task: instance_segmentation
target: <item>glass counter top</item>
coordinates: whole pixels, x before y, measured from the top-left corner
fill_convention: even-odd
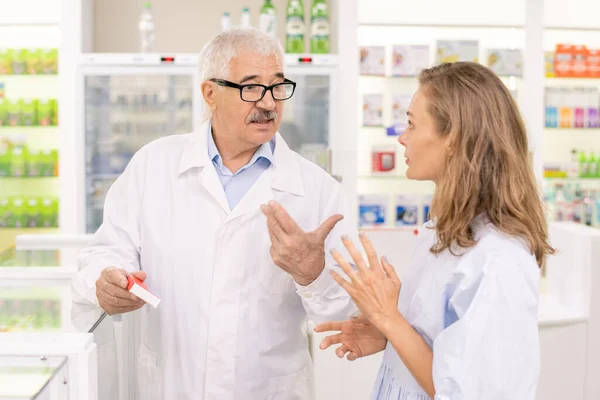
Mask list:
[[[50,385],[66,385],[66,371],[67,357],[0,356],[0,399],[9,399],[13,400],[22,399],[37,399],[48,390]]]

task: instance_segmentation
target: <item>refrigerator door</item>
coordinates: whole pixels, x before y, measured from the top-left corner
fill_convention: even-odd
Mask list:
[[[328,73],[306,75],[300,70],[293,70],[286,77],[297,83],[295,92],[293,97],[285,102],[285,106],[279,131],[291,149],[330,172],[331,170],[329,153],[330,141],[330,97],[331,79]]]
[[[192,132],[194,128],[194,73],[192,68],[188,73],[175,73],[150,67],[146,69],[139,67],[131,70],[124,68],[116,69],[105,68],[105,73],[84,74],[85,163],[86,211],[86,231],[90,233],[95,232],[102,222],[104,201],[107,192],[112,184],[124,170],[134,153],[151,141],[166,135]]]

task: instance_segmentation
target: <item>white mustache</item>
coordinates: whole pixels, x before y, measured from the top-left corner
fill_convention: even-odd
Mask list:
[[[278,116],[276,112],[274,111],[259,111],[255,113],[248,117],[247,122],[248,123],[255,123],[253,122],[262,123],[267,122],[271,120],[275,120]]]

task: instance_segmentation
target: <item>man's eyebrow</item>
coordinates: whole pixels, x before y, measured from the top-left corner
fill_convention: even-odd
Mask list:
[[[259,77],[258,75],[251,75],[243,77],[241,81],[240,80],[240,84],[244,84],[243,83],[248,81],[253,80]]]

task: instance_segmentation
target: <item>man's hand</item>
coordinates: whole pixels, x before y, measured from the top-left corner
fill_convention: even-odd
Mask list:
[[[145,305],[145,302],[134,295],[127,290],[127,271],[113,267],[109,267],[104,269],[96,282],[96,294],[100,305],[108,315],[120,314],[125,313],[139,309]],[[146,279],[146,273],[143,271],[137,271],[131,274],[143,281]]]
[[[304,232],[290,216],[281,205],[274,201],[270,201],[268,205],[261,206],[261,210],[266,215],[269,235],[272,243],[271,254],[274,263],[291,275],[298,284],[305,286],[313,282],[321,273],[325,265],[325,253],[324,246],[326,238],[343,216],[338,214],[330,217],[316,230],[312,232]]]

